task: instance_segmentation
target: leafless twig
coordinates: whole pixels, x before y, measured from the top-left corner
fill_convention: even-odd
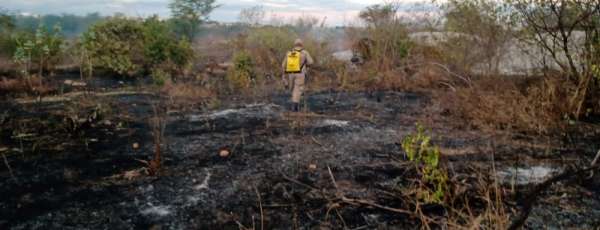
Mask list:
[[[2,154],[4,161],[4,162],[10,174],[14,181],[18,181],[17,180],[14,174],[5,154],[4,153]]]
[[[384,210],[397,213],[404,214],[411,216],[412,218],[416,218],[415,213],[406,210],[395,208],[380,205],[372,201],[361,199],[355,199],[349,198],[342,194],[339,190],[337,194],[333,195],[326,193],[321,189],[308,185],[297,180],[289,177],[282,173],[281,173],[283,178],[288,181],[302,186],[308,189],[320,192],[324,198],[331,201],[336,199],[343,202],[343,203],[355,206],[367,206]],[[335,178],[334,178],[330,168],[328,168],[330,173],[330,177],[334,183],[334,185],[337,189],[337,183],[335,183]]]
[[[264,214],[263,210],[262,201],[259,191],[255,186],[254,189],[256,193],[259,204],[261,219],[261,230],[265,229],[264,228]]]
[[[591,164],[591,168],[592,167],[598,164],[598,162],[600,159],[600,149],[597,154]]]
[[[328,166],[328,170],[331,180],[335,187],[337,192],[336,196],[341,199],[341,201],[345,203],[350,205],[359,206],[363,205],[372,207],[388,211],[397,213],[406,214],[412,217],[415,217],[415,214],[413,212],[401,209],[393,208],[377,204],[377,203],[371,201],[359,199],[354,199],[346,197],[339,189],[339,188],[335,180],[335,178],[330,168]]]
[[[590,167],[593,167],[597,165],[599,160],[600,160],[600,150],[599,150],[594,159],[592,162]],[[590,174],[590,178],[594,176],[594,172],[593,170]]]
[[[334,177],[330,167],[328,165],[327,169],[328,167],[328,171],[332,182],[337,191],[339,192],[339,188]]]

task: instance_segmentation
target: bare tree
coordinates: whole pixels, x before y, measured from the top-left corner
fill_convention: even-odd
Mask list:
[[[578,118],[582,115],[584,105],[589,99],[590,88],[595,88],[593,67],[598,65],[598,40],[600,13],[600,1],[580,0],[506,0],[517,12],[517,22],[527,33],[532,40],[550,55],[552,59],[577,87],[570,103],[574,116]],[[583,43],[577,40],[576,32],[584,32]]]
[[[240,22],[251,26],[255,26],[260,25],[260,24],[264,19],[266,14],[263,6],[254,6],[254,7],[243,9],[240,11],[239,18]]]
[[[450,51],[446,58],[451,66],[460,68],[457,70],[469,72],[474,65],[479,64],[485,64],[485,70],[489,73],[498,72],[502,53],[513,36],[510,29],[505,25],[510,21],[505,6],[500,2],[493,0],[449,0],[442,2],[441,8],[445,17],[444,25],[446,31],[454,33],[448,35],[443,43],[445,49]]]
[[[574,33],[577,31],[582,31],[588,34],[593,31],[599,30],[594,26],[594,19],[598,20],[598,13],[600,13],[600,1],[578,0],[508,0],[519,14],[519,21],[523,27],[529,32],[533,40],[552,56],[553,60],[557,63],[564,72],[568,73],[572,80],[577,81],[586,70],[585,66],[580,66],[577,61],[579,57],[577,48],[584,51],[587,47],[579,47],[575,44],[576,40]],[[585,61],[579,64],[586,65]]]
[[[385,3],[387,4],[369,6],[360,12],[359,16],[366,26],[363,33],[358,40],[355,49],[359,50],[365,60],[370,61],[381,70],[390,70],[404,59],[408,54],[410,48],[408,38],[408,34],[406,26],[398,15],[399,3]]]

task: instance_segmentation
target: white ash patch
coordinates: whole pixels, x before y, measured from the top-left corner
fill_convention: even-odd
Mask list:
[[[352,50],[343,50],[345,51],[341,51],[333,53],[332,55],[336,60],[341,61],[350,62],[354,54]]]
[[[502,170],[497,173],[497,174],[504,183],[514,183],[518,185],[538,184],[543,182],[561,170],[557,168],[549,166],[533,166],[531,167],[519,167],[515,168],[513,167]]]
[[[208,170],[207,173],[202,183],[195,186],[194,187],[195,190],[198,190],[209,189],[209,181],[212,175]]]
[[[213,118],[226,116],[237,112],[241,110],[237,109],[239,110],[233,109],[228,109],[220,111],[207,115],[209,117]]]
[[[153,216],[164,217],[169,215],[172,213],[171,208],[170,206],[154,206],[151,204],[147,204],[149,205],[149,207],[141,211],[141,215],[142,214],[146,216]]]
[[[194,205],[198,203],[201,199],[200,197],[196,196],[188,196],[187,199],[188,203],[190,203]]]
[[[349,121],[338,120],[330,119],[324,119],[326,120],[322,120],[319,124],[319,126],[325,127],[326,126],[345,127],[350,125]]]
[[[249,104],[242,108],[236,109],[227,109],[213,112],[208,114],[192,115],[188,118],[191,122],[202,121],[211,119],[215,119],[227,117],[232,116],[259,117],[266,117],[274,115],[279,107],[274,104]]]

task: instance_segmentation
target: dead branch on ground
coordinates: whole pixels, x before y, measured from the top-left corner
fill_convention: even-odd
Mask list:
[[[555,176],[536,186],[523,200],[525,202],[521,209],[520,213],[512,222],[508,229],[513,230],[520,229],[524,225],[530,214],[538,198],[542,192],[546,190],[555,183],[563,181],[571,181],[571,180],[584,177],[588,172],[594,171],[600,169],[600,165],[593,165],[593,166],[586,168],[578,170],[570,169],[565,170],[564,172]]]
[[[259,204],[261,219],[260,218],[261,228],[259,229],[263,230],[264,228],[264,213],[263,209],[262,200],[258,189],[256,188],[258,187],[254,187],[255,193],[256,193]]]
[[[348,198],[340,191],[338,186],[332,173],[329,167],[328,168],[333,185],[337,189],[335,194],[328,193],[324,190],[301,182],[288,176],[281,172],[282,177],[286,180],[306,188],[307,189],[319,192],[323,198],[327,200],[333,204],[338,203],[342,203],[353,206],[365,206],[379,209],[391,212],[408,215],[412,218],[418,218],[415,213],[407,210],[380,205],[375,202],[370,200],[362,199]]]

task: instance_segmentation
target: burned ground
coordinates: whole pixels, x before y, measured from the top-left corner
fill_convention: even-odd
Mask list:
[[[412,208],[411,204],[401,198],[403,189],[410,186],[415,177],[400,145],[402,138],[413,131],[415,122],[425,123],[434,135],[434,142],[441,147],[450,175],[476,188],[475,173],[484,178],[497,178],[506,196],[505,203],[513,210],[520,206],[519,196],[535,184],[573,164],[580,164],[598,148],[598,133],[591,133],[566,147],[562,138],[525,135],[517,137],[456,127],[469,127],[452,121],[436,110],[427,93],[393,92],[365,93],[363,92],[310,92],[304,112],[297,114],[288,112],[287,95],[277,92],[255,102],[223,100],[220,109],[169,111],[162,146],[165,165],[159,176],[153,177],[132,173],[144,166],[138,160],[149,160],[155,150],[149,120],[153,115],[153,106],[165,104],[160,97],[146,94],[113,95],[93,99],[89,106],[74,113],[68,112],[74,101],[3,105],[5,111],[2,134],[8,148],[3,150],[11,169],[0,168],[0,228],[5,229],[117,229],[162,227],[168,229],[219,229],[258,228],[263,225],[268,229],[311,228],[388,229],[419,228],[421,222],[410,215],[386,210],[370,205],[351,205],[331,199],[333,194],[370,201],[387,207]],[[543,194],[542,205],[536,207],[527,223],[531,229],[542,226],[590,228],[597,227],[600,207],[600,187],[597,182],[574,183],[554,185]],[[425,205],[423,211],[438,221],[443,221],[446,209],[437,205]],[[228,149],[231,154],[227,157],[219,157],[220,149]],[[473,210],[483,205],[480,200],[473,198]]]

